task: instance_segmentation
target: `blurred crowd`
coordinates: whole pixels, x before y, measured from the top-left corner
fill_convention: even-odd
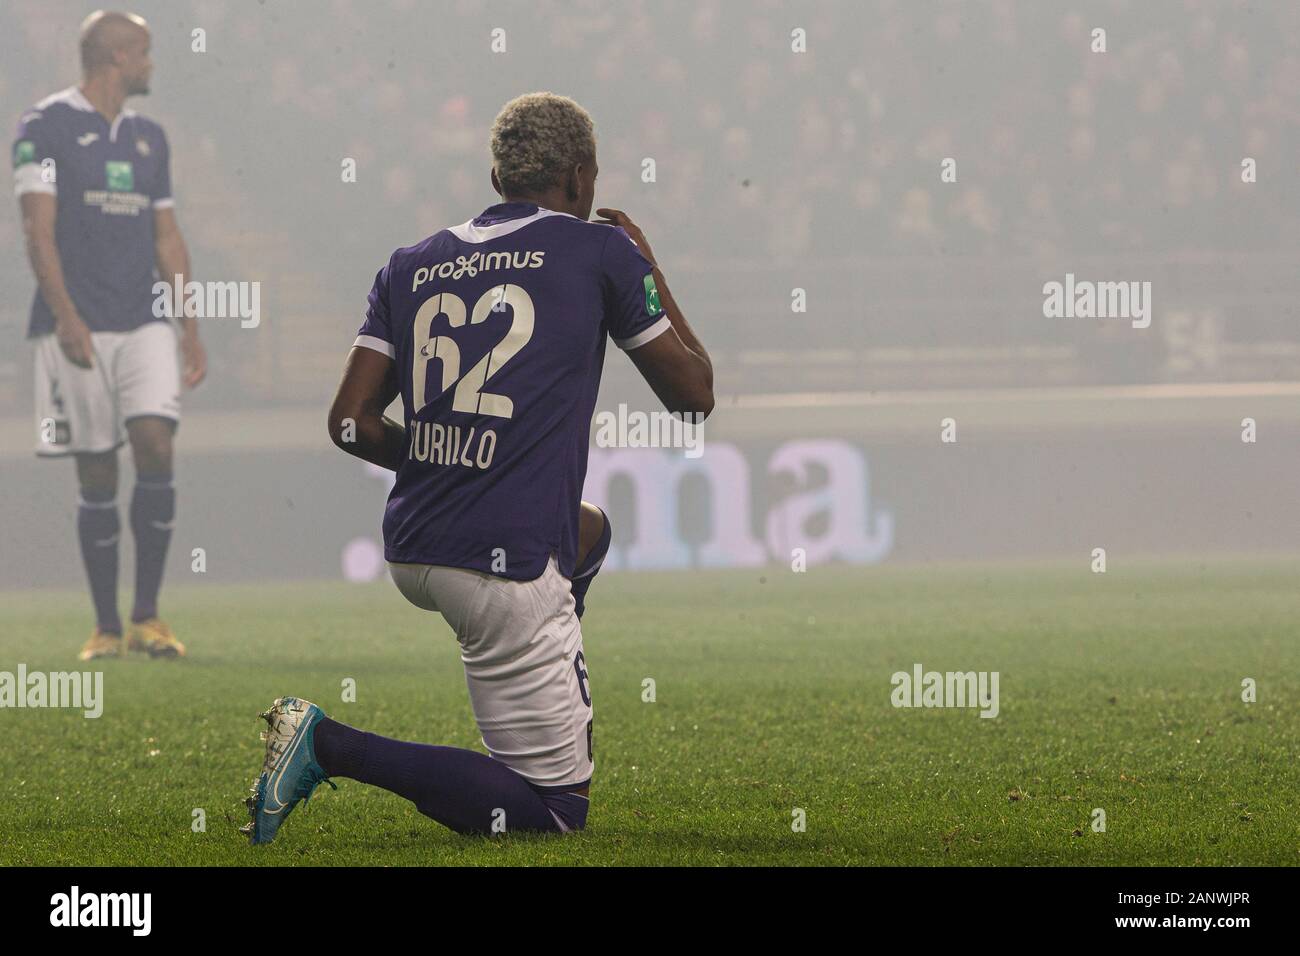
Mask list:
[[[236,3],[184,0],[138,8],[154,24],[155,95],[130,104],[163,122],[171,139],[178,206],[199,272],[224,279],[262,275],[282,316],[314,316],[334,352],[359,315],[370,280],[391,249],[470,217],[494,200],[488,181],[487,129],[504,100],[543,87],[574,96],[594,114],[600,153],[599,200],[624,208],[643,225],[665,263],[691,271],[695,299],[708,296],[707,271],[734,266],[757,283],[802,264],[839,267],[837,300],[853,299],[853,258],[898,259],[1294,254],[1300,234],[1294,164],[1300,142],[1300,4],[1188,0],[1100,3],[719,2],[486,4],[408,0]],[[76,80],[75,35],[81,5],[45,0],[11,0],[0,72],[0,101],[10,125],[30,102]],[[17,324],[31,288],[14,217],[0,236],[3,325]],[[838,330],[832,322],[814,330],[811,346],[834,343]],[[1244,157],[1256,159],[1261,186],[1240,181]],[[356,159],[358,183],[341,183],[342,159]],[[190,30],[205,29],[207,53],[190,52]],[[792,29],[806,30],[807,53],[792,53]],[[941,182],[941,162],[955,159],[956,182]],[[506,53],[491,53],[492,29],[503,29]],[[1106,53],[1093,52],[1095,27],[1105,29]],[[654,160],[654,183],[642,182],[646,159]]]

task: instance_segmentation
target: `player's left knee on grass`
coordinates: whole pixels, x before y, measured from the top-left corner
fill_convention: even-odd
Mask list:
[[[454,800],[448,800],[442,795],[424,795],[416,801],[417,810],[461,835],[470,836],[490,836],[502,833],[529,834],[564,834],[585,829],[589,801],[587,796],[571,792],[550,794],[535,790],[529,785],[536,797],[526,796],[527,791],[513,794],[498,792],[484,802]]]

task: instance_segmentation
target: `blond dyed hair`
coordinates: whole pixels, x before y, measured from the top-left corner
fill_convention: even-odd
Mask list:
[[[568,172],[575,164],[594,162],[596,146],[593,121],[587,111],[572,99],[549,92],[534,92],[517,97],[506,104],[497,116],[491,129],[490,148],[498,181],[505,195],[536,195],[563,183]]]

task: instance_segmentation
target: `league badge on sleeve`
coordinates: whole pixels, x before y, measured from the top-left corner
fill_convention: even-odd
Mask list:
[[[20,140],[15,144],[13,156],[13,166],[16,168],[29,163],[34,163],[36,160],[36,155],[35,144],[29,140]]]
[[[648,314],[654,315],[662,311],[659,296],[652,273],[644,276],[645,300],[646,309]]]

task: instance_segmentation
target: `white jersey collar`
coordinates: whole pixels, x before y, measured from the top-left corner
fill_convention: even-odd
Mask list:
[[[538,220],[554,216],[566,216],[577,220],[576,216],[539,207],[533,214],[484,226],[475,226],[475,220],[479,217],[448,229],[459,239],[468,243],[478,244],[510,234]]]

